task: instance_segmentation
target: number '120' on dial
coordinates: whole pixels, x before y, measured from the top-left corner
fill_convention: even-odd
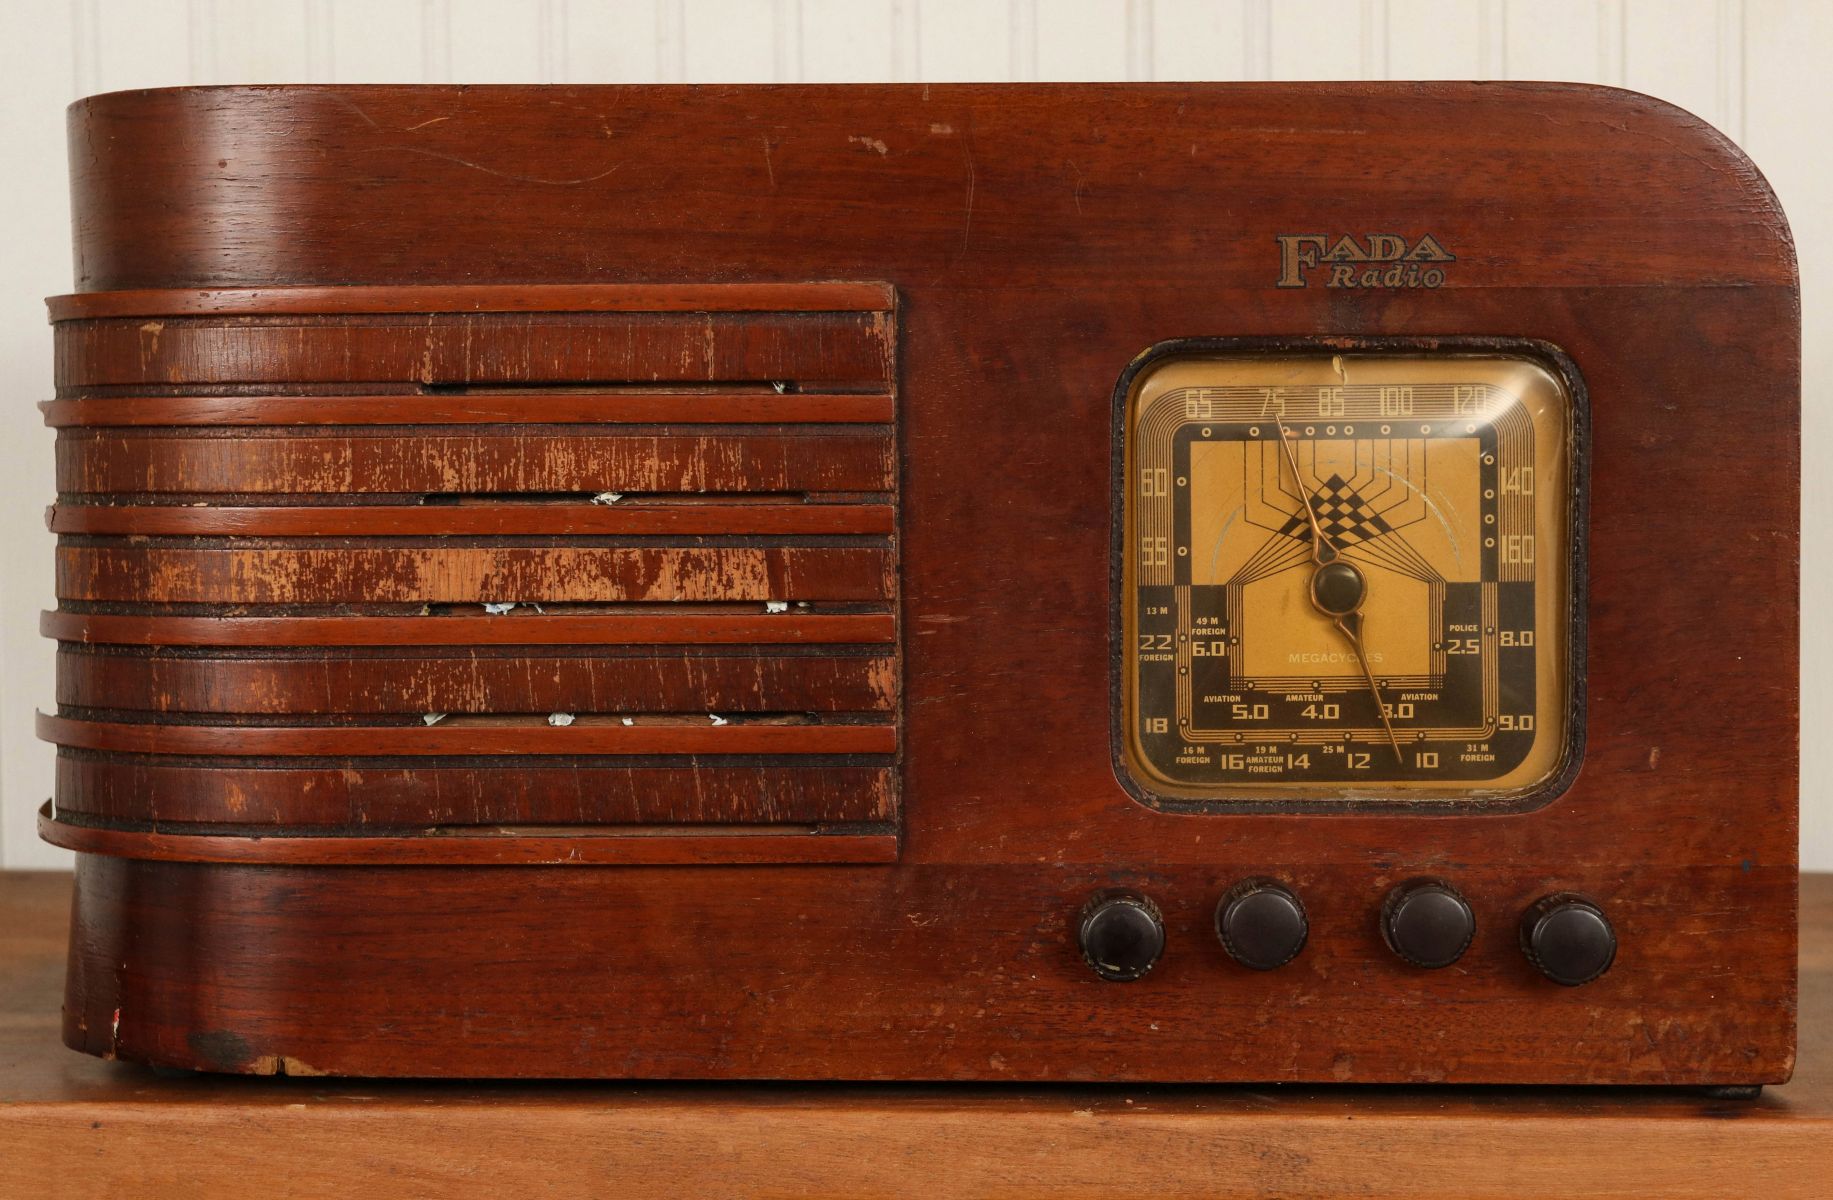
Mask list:
[[[1561,375],[1531,356],[1424,351],[1416,353],[1170,354],[1139,368],[1122,400],[1124,570],[1119,594],[1124,768],[1143,791],[1164,800],[1486,800],[1532,792],[1560,773],[1570,751],[1574,596],[1574,400]]]

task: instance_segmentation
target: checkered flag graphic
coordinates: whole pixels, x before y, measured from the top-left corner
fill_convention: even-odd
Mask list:
[[[1313,492],[1310,501],[1324,535],[1336,548],[1364,542],[1393,531],[1385,519],[1370,509],[1359,493],[1336,473]],[[1301,515],[1294,515],[1279,532],[1283,535],[1309,541],[1311,537],[1310,523]]]

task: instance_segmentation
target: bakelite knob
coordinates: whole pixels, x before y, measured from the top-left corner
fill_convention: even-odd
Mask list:
[[[1272,970],[1288,963],[1302,951],[1308,937],[1308,921],[1304,907],[1294,892],[1275,880],[1251,877],[1238,883],[1219,902],[1214,916],[1217,934],[1225,951],[1239,964],[1255,970]]]
[[[1095,893],[1082,908],[1077,924],[1078,943],[1085,960],[1093,971],[1104,980],[1125,982],[1139,979],[1149,972],[1162,954],[1165,943],[1165,931],[1161,914],[1152,901],[1137,892],[1114,889]]]
[[[1464,954],[1475,934],[1475,921],[1472,909],[1463,896],[1447,882],[1433,878],[1416,878],[1400,884],[1388,894],[1381,909],[1381,932],[1389,948],[1403,960],[1417,967],[1432,969],[1450,966]]]
[[[1614,929],[1600,906],[1586,897],[1573,893],[1557,893],[1541,898],[1524,913],[1519,931],[1523,953],[1548,979],[1565,986],[1578,986],[1596,979],[1609,969],[1616,955],[1617,941]]]

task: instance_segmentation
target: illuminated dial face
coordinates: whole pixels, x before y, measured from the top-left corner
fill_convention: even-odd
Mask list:
[[[1163,801],[1493,801],[1532,794],[1560,776],[1571,755],[1575,406],[1555,372],[1527,357],[1439,352],[1313,355],[1200,355],[1160,358],[1137,373],[1125,398],[1122,722],[1126,770],[1143,791]]]

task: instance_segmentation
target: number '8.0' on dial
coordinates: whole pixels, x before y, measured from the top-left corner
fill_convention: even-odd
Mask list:
[[[1544,791],[1570,761],[1574,680],[1576,415],[1572,389],[1557,369],[1533,356],[1425,350],[1405,353],[1170,353],[1137,367],[1121,399],[1123,556],[1119,604],[1122,766],[1140,792],[1157,801],[1492,801]]]

